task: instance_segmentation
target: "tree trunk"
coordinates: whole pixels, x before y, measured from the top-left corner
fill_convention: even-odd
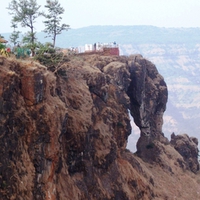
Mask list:
[[[53,48],[55,48],[56,35],[57,34],[54,34],[53,39]]]
[[[35,40],[34,42],[35,38],[33,29],[33,25],[31,28],[31,45],[32,43],[31,52],[32,56],[35,56],[35,46],[34,48]]]

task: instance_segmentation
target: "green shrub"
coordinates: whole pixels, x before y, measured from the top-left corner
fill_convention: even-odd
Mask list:
[[[63,53],[59,52],[56,52],[56,49],[52,47],[53,46],[49,43],[45,43],[47,44],[39,44],[36,50],[36,52],[35,59],[39,61],[42,64],[46,66],[49,70],[53,71],[57,68],[59,64],[63,59]]]
[[[0,49],[5,49],[6,47],[4,44],[0,43]]]

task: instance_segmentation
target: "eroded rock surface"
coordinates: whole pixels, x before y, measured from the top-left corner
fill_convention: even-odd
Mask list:
[[[131,113],[137,126],[141,129],[141,136],[137,144],[137,151],[139,155],[145,159],[152,159],[153,154],[149,150],[145,151],[145,149],[149,149],[153,147],[155,140],[166,143],[167,141],[162,132],[163,118],[163,114],[166,108],[167,99],[168,95],[166,83],[165,83],[163,78],[158,72],[154,64],[147,60],[143,59],[141,55],[132,56],[132,61],[130,62],[131,82],[128,89],[128,94],[130,98],[131,104],[130,102],[130,107]]]
[[[193,137],[189,137],[189,136],[185,134],[181,135],[175,135],[174,132],[171,136],[171,140],[170,142],[174,147],[180,154],[183,158],[187,165],[187,166],[191,171],[196,173],[199,169],[198,155],[199,151],[197,147],[198,147],[198,142],[197,138]]]
[[[98,200],[167,199],[199,199],[199,186],[189,171],[194,169],[188,166],[188,161],[172,140],[171,145],[162,132],[162,115],[166,108],[167,96],[167,87],[162,77],[153,64],[139,55],[127,57],[114,57],[94,55],[71,56],[68,61],[62,64],[54,73],[38,63],[25,61],[19,62],[1,57],[0,68],[0,172],[0,199],[18,199],[29,200],[33,199],[58,200],[70,199],[77,200],[83,199]],[[138,152],[134,154],[126,150],[127,139],[131,132],[128,110],[130,110],[135,122],[141,130],[141,136],[137,145]],[[188,187],[192,181],[193,187]],[[181,180],[188,180],[183,184]],[[197,146],[194,141],[195,151]],[[175,188],[179,183],[179,187]]]

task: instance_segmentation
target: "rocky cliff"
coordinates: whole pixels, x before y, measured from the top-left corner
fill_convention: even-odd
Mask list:
[[[119,46],[120,51],[120,55],[140,54],[155,64],[158,70],[164,77],[168,87],[169,96],[168,97],[167,109],[164,115],[164,119],[163,130],[166,136],[169,140],[171,133],[180,134],[187,133],[188,135],[197,137],[200,141],[200,136],[199,132],[200,126],[200,103],[200,86],[199,82],[200,72],[200,47],[199,36],[200,28],[169,28],[138,25],[140,26],[93,26],[76,29],[72,29],[59,35],[56,41],[58,46],[63,48],[78,47],[79,51],[84,51],[84,44],[94,44],[94,42],[112,42],[116,41]],[[136,148],[132,148],[138,139],[139,132],[138,130],[137,135],[132,133],[128,140],[128,146],[134,153]],[[51,42],[50,38],[45,39],[45,33],[37,33],[38,40],[42,43]],[[2,34],[5,38],[9,39],[10,34]]]
[[[121,48],[120,52],[125,55],[133,54],[137,53],[141,54],[155,64],[158,70],[165,78],[165,82],[167,83],[169,95],[167,109],[164,115],[164,121],[163,130],[169,139],[173,131],[177,134],[181,134],[186,133],[191,136],[195,136],[200,140],[199,130],[200,128],[199,120],[200,120],[199,110],[200,106],[199,102],[200,100],[200,86],[199,82],[200,70],[200,46],[199,42],[193,40],[194,36],[198,31],[190,32],[188,29],[188,33],[192,34],[191,37],[191,41],[186,41],[188,37],[184,39],[180,36],[183,41],[179,43],[177,42],[168,41],[168,42],[164,40],[160,43],[152,43],[150,42],[138,44],[132,43],[125,45],[125,44],[120,46]],[[173,40],[176,38],[173,34],[169,37]],[[182,33],[186,33],[186,31],[182,30]],[[149,34],[146,31],[145,34]]]
[[[167,98],[167,87],[163,78],[152,63],[139,55],[135,55],[128,57],[114,57],[95,55],[77,55],[69,58],[52,72],[46,67],[32,61],[17,61],[0,57],[0,143],[1,147],[0,154],[0,199],[18,200],[56,200],[72,199],[77,200],[133,200],[141,199],[145,200],[154,199],[199,199],[200,178],[198,174],[199,166],[197,159],[198,151],[197,147],[198,143],[197,138],[191,138],[186,135],[180,136],[173,135],[170,142],[162,134],[163,114],[166,108]],[[129,113],[134,117],[134,121],[142,132],[137,144],[137,151],[135,155],[126,149],[127,140],[131,132]]]

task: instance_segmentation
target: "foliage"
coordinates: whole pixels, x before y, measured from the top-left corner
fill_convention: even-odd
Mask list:
[[[46,19],[44,22],[46,28],[45,28],[44,32],[48,34],[49,37],[52,37],[53,43],[53,47],[55,47],[56,37],[59,33],[60,35],[63,30],[67,30],[69,29],[69,25],[63,24],[60,25],[62,18],[60,15],[64,13],[64,9],[57,0],[47,0],[45,7],[48,9],[48,14],[43,13],[43,15]]]
[[[40,63],[44,65],[50,70],[54,72],[58,69],[60,63],[64,61],[64,57],[63,53],[56,51],[56,50],[51,43],[41,44],[40,42],[37,47],[36,52],[35,59],[39,61]]]
[[[16,23],[12,21],[12,23],[11,27],[15,29],[14,30],[12,34],[10,35],[10,39],[11,43],[15,44],[13,45],[16,46],[19,41],[18,42],[20,31],[16,31],[17,25]]]
[[[3,49],[7,48],[6,47],[4,44],[0,43],[0,50]]]
[[[18,31],[14,32],[10,35],[10,42],[13,43],[14,46],[18,45],[16,44],[20,42],[18,41],[20,32]]]
[[[14,30],[10,37],[10,41],[14,44],[15,47],[14,52],[17,58],[23,58],[30,55],[30,49],[34,58],[46,66],[53,71],[58,70],[58,65],[62,62],[64,58],[63,53],[56,51],[55,46],[56,36],[64,30],[69,30],[69,25],[64,24],[60,24],[62,19],[60,15],[64,13],[64,9],[57,0],[47,0],[45,6],[48,10],[48,14],[43,13],[39,12],[41,6],[37,4],[37,0],[11,0],[7,9],[9,10],[12,17],[11,26]],[[43,16],[47,19],[44,21],[45,27],[44,32],[48,33],[48,37],[52,37],[53,44],[48,43],[44,44],[38,43],[36,38],[36,34],[34,25],[36,20],[39,16]],[[31,29],[24,35],[22,41],[23,45],[21,48],[19,45],[15,46],[18,42],[20,32],[16,30],[18,24],[25,28]]]
[[[40,6],[38,6],[36,0],[12,0],[10,4],[9,5],[8,9],[11,11],[10,14],[13,15],[13,22],[20,23],[22,27],[28,27],[32,29],[33,27],[34,22],[35,24],[35,19],[40,15],[38,9],[39,11]]]
[[[26,46],[24,47],[31,49],[31,52],[33,52],[33,50],[35,54],[35,50],[38,44],[37,45],[36,38],[36,32],[27,32],[23,37],[22,42],[24,45],[22,46]],[[33,43],[31,42],[33,37],[35,42]]]
[[[36,21],[35,21],[40,15],[39,11],[40,7],[37,3],[37,1],[35,0],[12,0],[8,8],[11,12],[9,13],[13,16],[12,21],[14,23],[20,23],[22,27],[26,27],[30,28],[30,32],[29,34],[30,38],[30,42],[32,45],[32,47],[34,47],[35,39],[34,26],[33,26]],[[32,53],[34,56],[34,48],[32,48]]]

